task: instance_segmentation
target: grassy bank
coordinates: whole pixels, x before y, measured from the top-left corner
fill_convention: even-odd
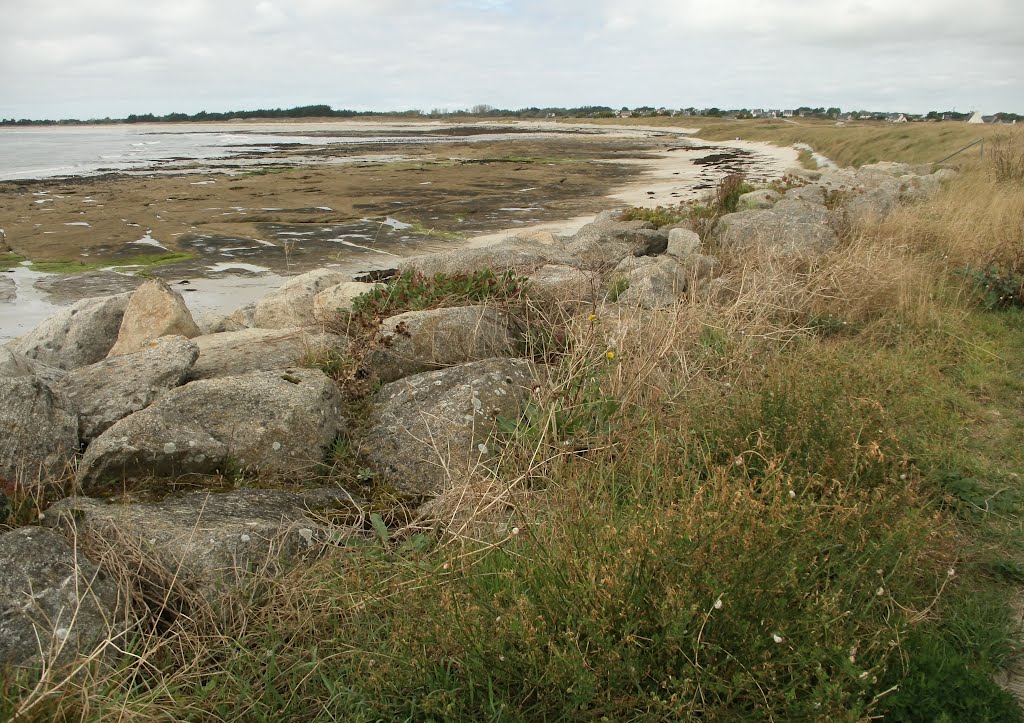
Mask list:
[[[990,291],[1015,288],[1024,272],[1024,176],[1003,175],[989,158],[971,163],[928,202],[900,209],[877,225],[851,229],[835,253],[811,262],[750,254],[720,257],[733,291],[727,302],[692,301],[667,312],[558,314],[542,307],[535,352],[552,363],[552,373],[521,420],[502,420],[504,452],[494,468],[436,501],[432,517],[390,531],[377,524],[367,536],[275,580],[255,581],[232,610],[168,622],[160,636],[141,636],[115,671],[93,664],[72,676],[52,670],[40,681],[11,673],[1,680],[0,717],[30,720],[866,720],[1020,720],[1018,705],[994,685],[993,674],[1016,656],[1011,604],[1024,580],[1024,539],[1020,532],[1024,448],[1024,311],[1014,299]],[[931,137],[900,152],[887,127],[863,138],[867,156],[890,148],[890,160],[938,160],[948,140]],[[822,128],[813,147],[841,159],[844,128]]]
[[[1007,126],[946,122],[938,123],[892,123],[880,121],[851,121],[839,126],[833,121],[804,118],[788,119],[756,119],[734,120],[699,117],[656,117],[648,118],[604,119],[592,122],[611,125],[643,125],[700,129],[695,135],[703,140],[718,141],[740,138],[746,140],[763,141],[785,146],[803,142],[842,166],[858,166],[874,162],[895,160],[911,163],[934,163],[978,140],[992,138],[1006,133]],[[979,148],[967,152],[967,160],[973,161],[981,155]]]

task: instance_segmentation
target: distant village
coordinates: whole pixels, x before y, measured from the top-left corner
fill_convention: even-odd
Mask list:
[[[846,112],[837,107],[825,108],[802,107],[794,109],[756,109],[722,110],[714,107],[701,109],[694,108],[674,109],[641,107],[634,109],[624,108],[614,112],[615,117],[652,116],[656,115],[719,117],[727,119],[782,118],[808,117],[834,120],[840,122],[863,120],[885,121],[897,123],[947,121],[992,124],[1013,124],[1024,117],[1014,113],[998,113],[990,115],[984,115],[979,111],[964,113],[953,111],[938,112],[932,111],[925,114],[898,113],[870,111],[865,110]]]
[[[226,121],[256,119],[311,119],[363,117],[406,118],[426,117],[439,119],[489,117],[498,118],[619,118],[667,116],[676,117],[711,117],[727,119],[773,119],[814,118],[832,120],[839,124],[851,121],[922,122],[958,122],[996,124],[1014,124],[1024,116],[1006,111],[984,116],[981,112],[933,111],[923,114],[861,110],[844,112],[838,107],[801,107],[793,109],[721,109],[716,107],[675,109],[646,106],[616,109],[606,106],[584,106],[572,108],[540,108],[500,109],[484,103],[463,109],[435,108],[429,111],[414,109],[402,111],[363,111],[333,108],[328,105],[301,106],[285,109],[266,109],[213,112],[202,111],[192,114],[176,112],[163,115],[145,114],[132,114],[124,118],[110,118],[46,120],[30,119],[0,119],[0,126],[161,123]]]

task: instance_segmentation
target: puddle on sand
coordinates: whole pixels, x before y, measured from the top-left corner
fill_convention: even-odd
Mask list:
[[[51,275],[33,271],[27,266],[19,266],[3,275],[14,280],[17,294],[12,302],[0,303],[0,344],[31,331],[43,320],[61,308],[47,299],[48,295],[35,288],[35,282]]]

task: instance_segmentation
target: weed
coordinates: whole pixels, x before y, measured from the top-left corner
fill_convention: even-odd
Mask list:
[[[739,196],[754,190],[752,186],[746,182],[742,174],[730,174],[722,179],[716,187],[715,201],[720,214],[736,212]]]
[[[1024,183],[1024,133],[1006,133],[995,136],[987,141],[990,163],[997,180],[1004,183]]]
[[[526,281],[510,271],[498,275],[489,269],[479,271],[467,274],[448,274],[440,273],[429,276],[417,271],[404,272],[384,285],[356,298],[352,305],[352,318],[370,324],[374,319],[383,318],[407,311],[428,309],[491,301],[514,302],[526,298]]]
[[[970,283],[973,291],[982,306],[988,309],[997,310],[1024,306],[1024,275],[996,264],[981,268],[968,268],[961,273]]]
[[[605,299],[610,302],[616,302],[625,291],[629,288],[630,284],[629,279],[625,277],[618,277],[610,283]]]
[[[659,228],[684,222],[688,217],[685,206],[681,205],[676,207],[670,207],[658,206],[654,208],[636,207],[625,210],[620,217],[622,221],[634,221],[638,220],[649,222]]]

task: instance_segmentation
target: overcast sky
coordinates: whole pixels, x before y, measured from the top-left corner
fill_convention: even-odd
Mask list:
[[[0,118],[122,117],[128,114],[236,110],[326,103],[336,108],[380,110],[464,108],[483,103],[505,108],[585,105],[749,108],[815,106],[918,112],[943,109],[1024,112],[1024,0],[0,0]]]

